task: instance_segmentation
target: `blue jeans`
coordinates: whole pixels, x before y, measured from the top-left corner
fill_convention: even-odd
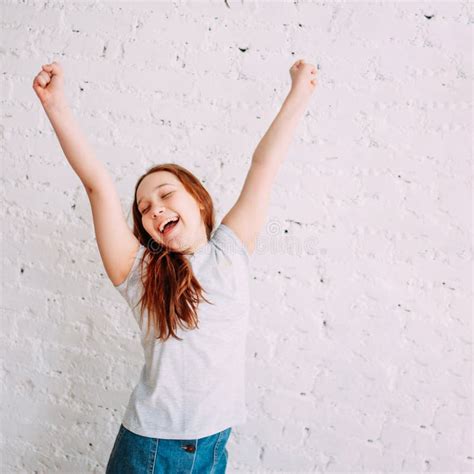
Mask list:
[[[225,474],[228,456],[226,445],[231,433],[231,427],[212,435],[203,438],[178,440],[146,437],[133,433],[121,424],[106,468],[106,474]]]

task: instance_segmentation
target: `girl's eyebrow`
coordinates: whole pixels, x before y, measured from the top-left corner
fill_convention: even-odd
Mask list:
[[[156,190],[156,189],[166,185],[174,185],[171,183],[164,183],[162,184],[161,184],[155,187],[152,191]],[[143,197],[141,198],[137,201],[137,205],[141,204],[139,203],[144,199]]]

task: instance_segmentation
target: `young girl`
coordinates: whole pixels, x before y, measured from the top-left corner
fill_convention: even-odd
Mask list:
[[[45,64],[34,80],[33,87],[54,129],[67,159],[85,187],[91,206],[98,249],[108,277],[130,306],[140,329],[145,361],[138,383],[132,393],[107,464],[107,473],[225,473],[228,456],[226,446],[233,426],[243,424],[247,418],[245,399],[245,344],[248,325],[250,263],[258,235],[265,221],[272,183],[289,147],[292,135],[316,85],[316,68],[300,59],[290,69],[292,85],[280,111],[254,152],[249,171],[238,199],[215,230],[213,201],[200,181],[187,169],[177,164],[167,163],[151,167],[136,182],[133,197],[133,231],[128,227],[113,181],[106,169],[95,157],[73,116],[65,98],[63,69],[59,63]]]

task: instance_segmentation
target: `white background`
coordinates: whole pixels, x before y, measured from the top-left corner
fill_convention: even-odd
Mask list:
[[[318,66],[318,84],[275,182],[267,221],[252,262],[252,305],[247,357],[249,423],[234,428],[229,443],[229,472],[258,473],[470,472],[473,468],[472,434],[471,195],[472,4],[465,2],[243,2],[232,0],[208,2],[1,2],[2,257],[3,276],[2,297],[2,472],[103,473],[128,399],[144,361],[136,324],[128,307],[106,276],[96,244],[89,202],[80,181],[66,161],[53,130],[31,86],[42,64],[59,60],[65,69],[67,95],[73,110],[96,153],[114,176],[129,223],[133,189],[137,178],[151,165],[171,161],[185,166],[198,176],[213,196],[219,221],[237,199],[255,148],[281,106],[291,83],[288,69],[299,58]]]

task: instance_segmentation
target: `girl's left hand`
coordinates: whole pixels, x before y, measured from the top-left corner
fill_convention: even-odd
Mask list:
[[[316,75],[317,69],[313,64],[307,63],[302,59],[297,61],[296,61],[290,69],[290,74],[292,82],[291,91],[292,92],[300,96],[309,97],[315,89],[317,81],[316,80]]]

